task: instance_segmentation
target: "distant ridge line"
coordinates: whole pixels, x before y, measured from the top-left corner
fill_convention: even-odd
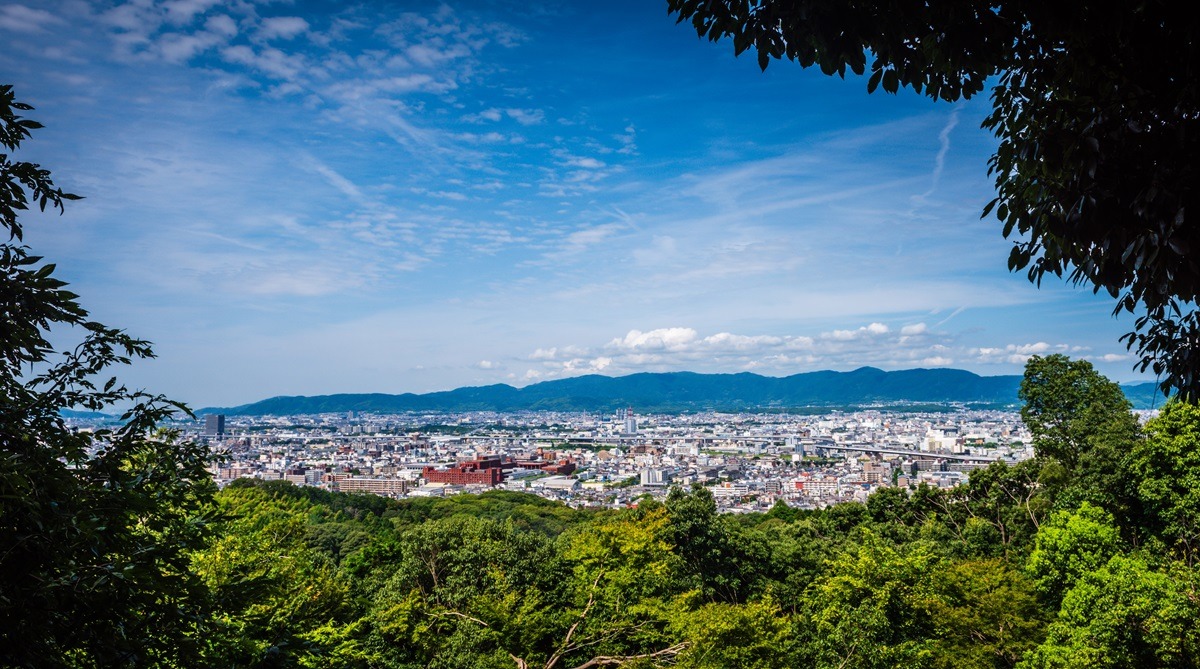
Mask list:
[[[629,406],[638,411],[667,413],[704,410],[789,410],[819,408],[850,408],[870,405],[941,404],[959,403],[988,408],[1017,408],[1021,375],[983,376],[960,369],[917,369],[890,371],[865,366],[849,372],[816,371],[775,378],[746,372],[733,374],[704,374],[691,372],[639,373],[616,377],[590,375],[540,382],[519,389],[505,384],[467,387],[422,394],[395,394],[375,393],[310,396],[281,396],[235,407],[201,409],[197,413],[223,413],[229,415],[294,415],[357,411],[383,413],[422,411],[606,411]],[[1136,408],[1160,407],[1163,401],[1152,382],[1121,386]]]

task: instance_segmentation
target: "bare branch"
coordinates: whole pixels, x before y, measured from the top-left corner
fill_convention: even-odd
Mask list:
[[[479,619],[457,611],[446,611],[431,614],[436,617],[448,617],[450,616],[457,617],[471,621],[485,628],[490,628],[490,625]]]
[[[572,638],[580,624],[585,620],[595,603],[595,597],[598,584],[604,574],[603,570],[597,574],[592,584],[590,589],[588,602],[576,621],[570,627],[561,645],[550,658],[545,665],[545,669],[552,669],[562,656],[564,654],[576,648],[571,643]]]
[[[688,647],[688,641],[680,643],[652,653],[620,656],[597,656],[580,665],[578,665],[572,669],[589,669],[593,667],[610,666],[618,666],[634,660],[643,659],[651,659],[665,657],[674,657]]]

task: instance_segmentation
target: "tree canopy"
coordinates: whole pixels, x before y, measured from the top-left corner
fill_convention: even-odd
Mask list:
[[[947,2],[815,0],[668,0],[668,9],[710,41],[731,38],[736,55],[754,48],[761,68],[782,57],[830,75],[868,75],[867,91],[909,89],[939,101],[970,98],[991,86],[992,112],[982,124],[1000,139],[989,165],[998,193],[983,212],[997,216],[1005,236],[1015,238],[1007,263],[1011,271],[1024,270],[1037,285],[1048,274],[1107,293],[1117,301],[1113,312],[1136,314],[1134,329],[1122,339],[1141,356],[1140,368],[1164,375],[1163,387],[1191,396],[1200,392],[1200,265],[1193,254],[1200,250],[1200,228],[1186,216],[1196,209],[1200,162],[1200,70],[1197,66],[1200,19],[1186,4],[1164,0],[1122,4],[1033,2],[1017,0]]]
[[[55,186],[47,169],[12,157],[39,124],[20,115],[33,108],[15,100],[11,85],[0,87],[0,226],[9,236],[0,246],[0,485],[0,666],[185,666],[196,657],[190,652],[204,623],[203,588],[190,567],[189,551],[204,544],[208,530],[208,506],[215,489],[207,472],[208,450],[202,444],[180,443],[171,432],[157,429],[160,421],[185,407],[162,397],[128,389],[108,373],[110,367],[153,355],[148,343],[89,319],[78,299],[54,273],[56,268],[23,246],[20,213],[33,206],[63,210],[64,202],[79,198]],[[78,432],[60,415],[63,409],[126,410],[117,428]],[[60,341],[72,333],[81,337],[76,347],[58,351],[49,341],[52,329]]]

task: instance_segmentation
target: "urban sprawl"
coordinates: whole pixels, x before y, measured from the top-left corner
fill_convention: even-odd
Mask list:
[[[488,412],[396,414],[349,413],[269,417],[207,415],[183,428],[183,438],[206,439],[220,456],[212,471],[220,486],[243,477],[274,480],[344,492],[363,492],[396,497],[433,496],[481,492],[495,488],[527,492],[575,506],[625,507],[648,495],[661,498],[674,486],[707,485],[723,512],[763,511],[780,501],[798,508],[817,508],[844,501],[863,500],[877,487],[928,485],[945,488],[964,482],[970,471],[996,461],[1014,463],[1034,456],[1029,435],[1016,412],[958,410],[944,413],[832,412],[822,415],[701,413],[677,415],[637,415],[630,409],[612,413]]]

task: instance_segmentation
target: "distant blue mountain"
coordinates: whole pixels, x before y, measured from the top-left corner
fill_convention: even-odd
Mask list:
[[[963,370],[943,369],[917,369],[888,372],[868,366],[849,372],[821,371],[782,377],[768,377],[755,374],[641,373],[618,377],[590,375],[543,382],[520,388],[501,384],[422,394],[342,394],[319,396],[280,396],[237,407],[201,409],[198,413],[224,413],[230,415],[289,415],[355,411],[386,413],[414,411],[514,411],[518,410],[603,411],[629,406],[640,412],[671,412],[705,410],[791,410],[818,408],[957,403],[1000,408],[1016,408],[1020,376],[981,376]],[[1125,387],[1126,393],[1139,409],[1154,402],[1152,382]]]

